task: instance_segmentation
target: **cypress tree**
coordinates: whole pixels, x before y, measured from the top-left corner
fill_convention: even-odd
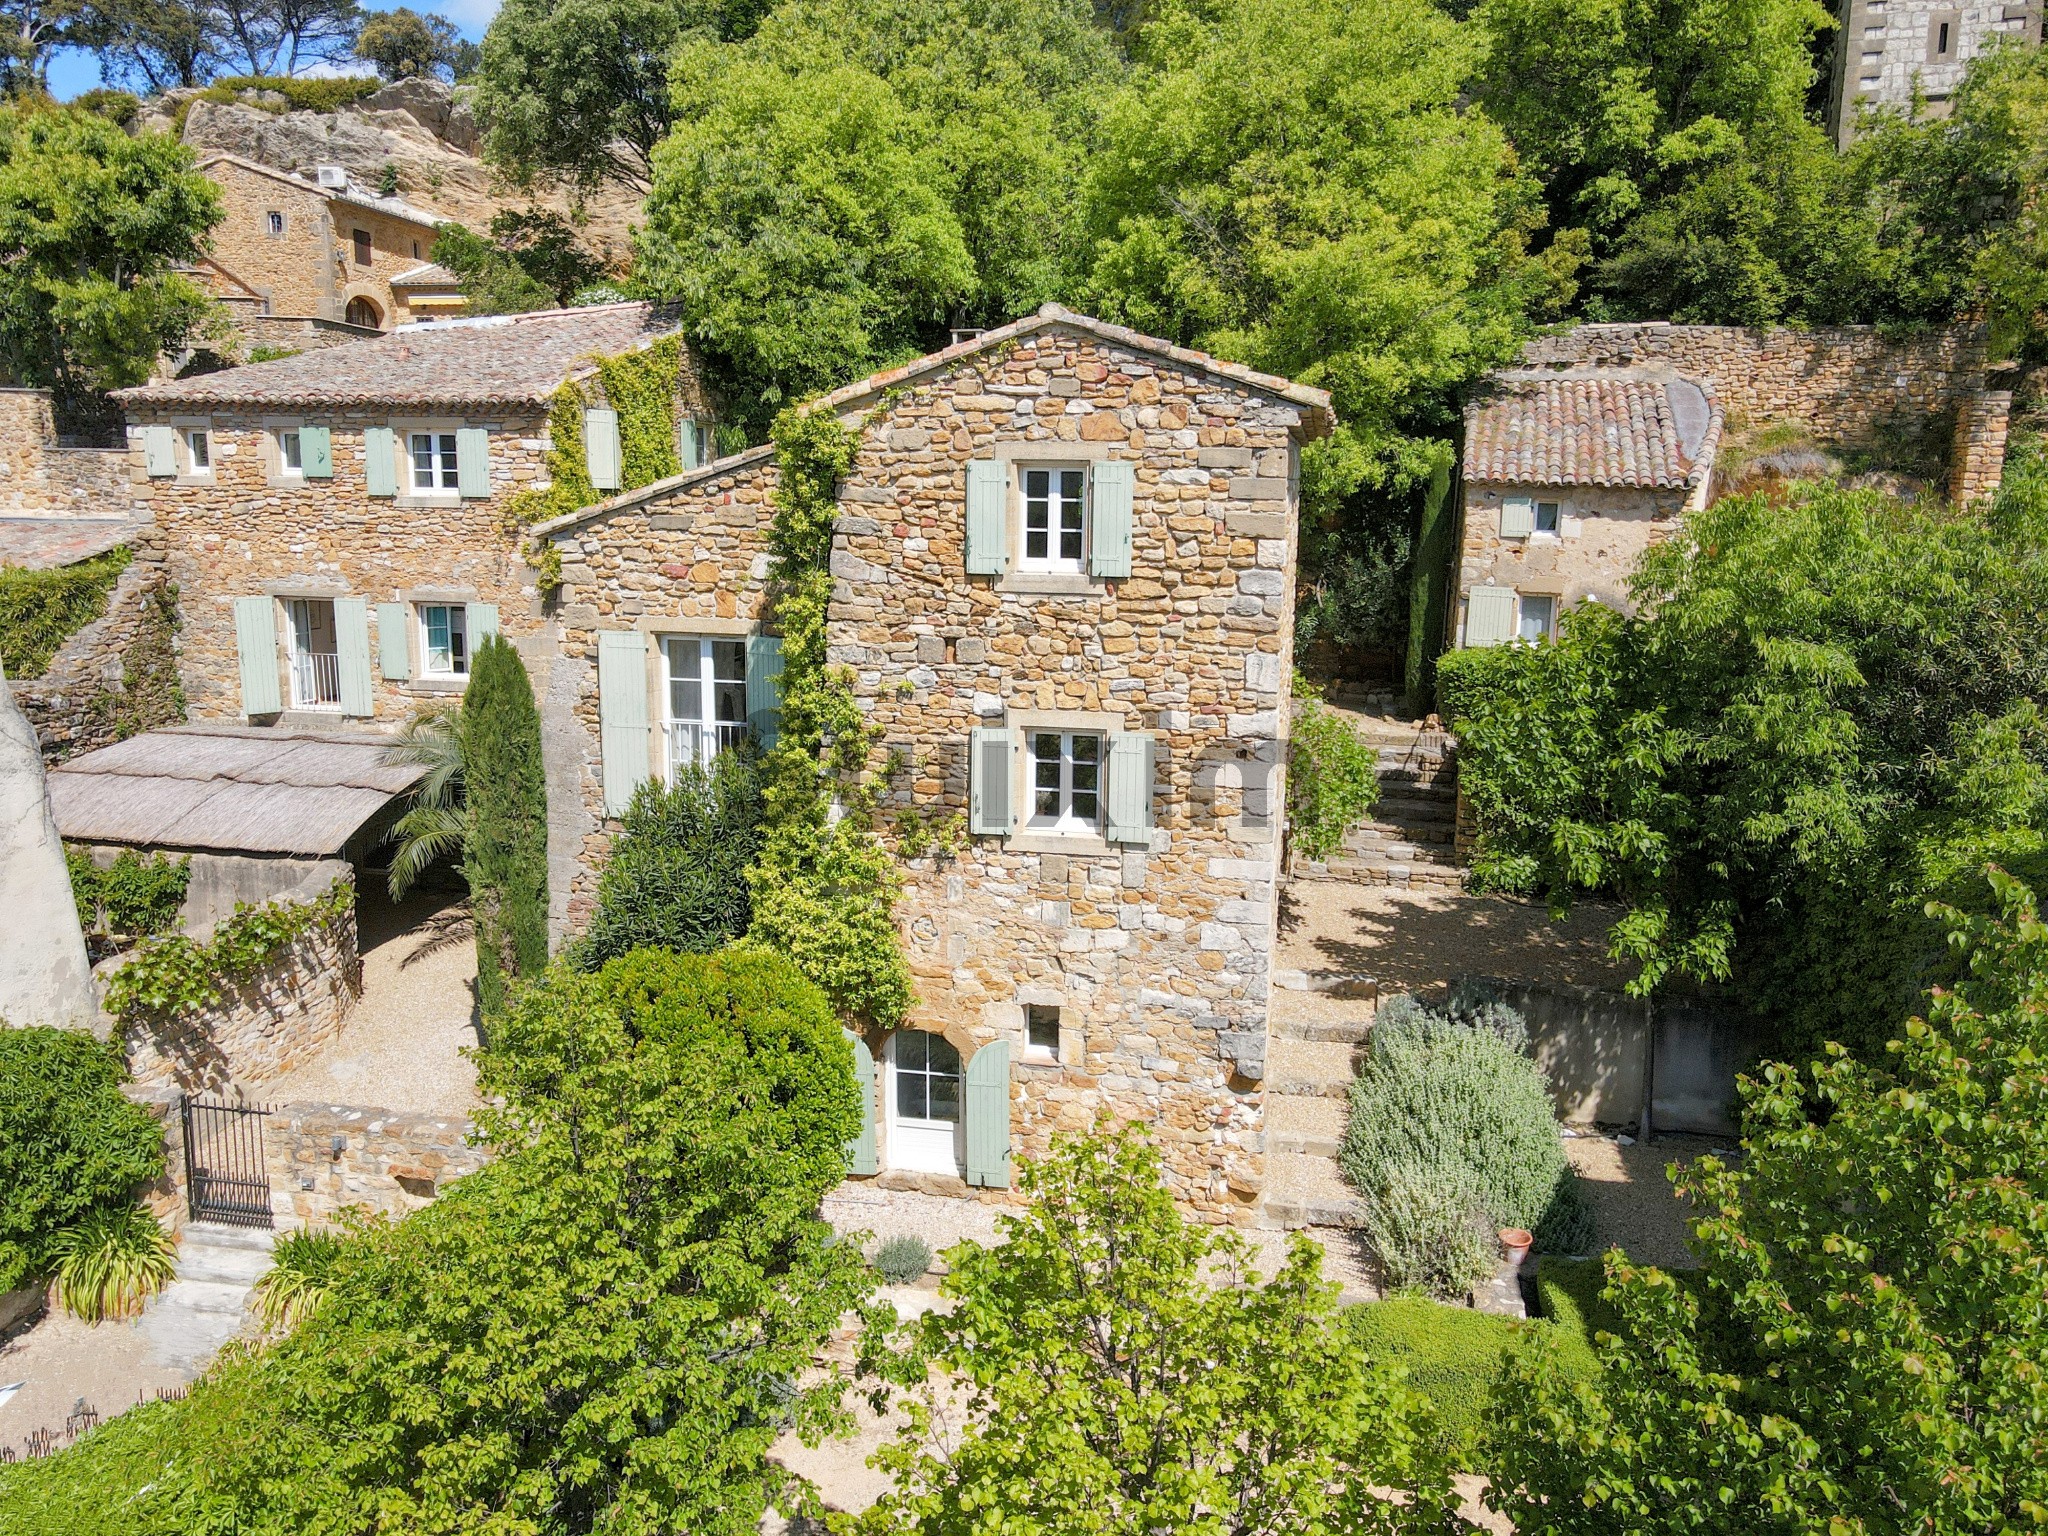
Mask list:
[[[493,635],[476,648],[460,717],[469,826],[463,861],[470,888],[478,958],[478,996],[486,1020],[501,1011],[512,977],[539,974],[548,960],[546,805],[539,718],[528,674],[513,645]]]

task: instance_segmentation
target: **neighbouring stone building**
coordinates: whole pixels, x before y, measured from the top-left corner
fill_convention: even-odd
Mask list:
[[[222,151],[203,156],[198,167],[221,191],[225,216],[212,232],[199,276],[231,311],[259,317],[342,322],[362,332],[384,331],[413,320],[446,318],[460,313],[463,303],[459,281],[429,260],[442,215],[395,197],[380,196],[355,182],[341,166],[317,166],[311,179]]]
[[[1969,0],[1838,0],[1839,29],[1834,40],[1827,123],[1844,150],[1856,138],[1858,107],[1913,110],[1917,91],[1926,116],[1943,117],[1950,111],[1952,97],[1971,60],[2002,41],[2038,45],[2043,36],[2043,8],[2038,0]]]
[[[1104,1111],[1151,1126],[1180,1199],[1213,1219],[1254,1220],[1266,1169],[1262,1097],[1277,890],[1301,445],[1331,429],[1328,395],[1052,307],[816,401],[858,434],[857,463],[841,484],[831,563],[830,660],[851,670],[861,710],[877,729],[884,835],[943,824],[958,828],[957,852],[910,857],[899,919],[919,998],[904,1029],[859,1041],[874,1117],[859,1167],[940,1190],[1007,1185],[1011,1158],[1040,1155],[1054,1131],[1084,1127]],[[763,624],[775,458],[763,447],[614,499],[538,529],[562,554],[557,656],[545,701],[555,879],[575,924],[589,912],[596,867],[636,784],[775,724],[779,643]]]
[[[596,360],[636,351],[674,334],[671,323],[642,302],[423,325],[316,353],[122,391],[130,423],[130,474],[147,495],[183,621],[179,661],[191,719],[330,727],[342,719],[396,725],[425,704],[458,696],[466,684],[470,649],[494,631],[518,643],[537,669],[548,643],[536,578],[522,556],[510,499],[549,484],[550,408],[560,385],[580,381],[591,404],[584,415],[587,452],[600,452],[608,426],[611,462],[591,469],[595,484],[618,486],[617,415],[604,404]],[[686,348],[675,383],[678,412],[693,433],[709,415]]]

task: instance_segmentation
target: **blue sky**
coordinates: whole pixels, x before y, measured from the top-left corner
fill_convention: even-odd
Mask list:
[[[62,50],[53,56],[48,72],[51,92],[60,100],[67,100],[101,83],[97,59],[92,54],[79,50]],[[452,0],[438,4],[431,0],[412,0],[413,8],[424,12],[439,12],[455,23],[463,36],[478,41],[498,8],[499,0]],[[365,10],[383,10],[397,8],[392,4],[368,4]]]

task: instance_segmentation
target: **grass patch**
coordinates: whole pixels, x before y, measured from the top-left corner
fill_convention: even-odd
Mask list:
[[[0,661],[12,680],[40,677],[56,651],[71,635],[105,614],[110,592],[132,559],[132,551],[125,545],[69,566],[51,570],[0,569]]]

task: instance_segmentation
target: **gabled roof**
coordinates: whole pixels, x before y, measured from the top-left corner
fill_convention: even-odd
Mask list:
[[[391,279],[389,286],[395,289],[421,287],[460,287],[461,279],[444,267],[435,263],[425,263],[399,274]]]
[[[1032,315],[890,369],[880,371],[803,404],[800,410],[841,412],[864,405],[901,385],[950,371],[961,362],[1051,329],[1078,331],[1121,347],[1304,407],[1308,438],[1326,436],[1335,422],[1328,392],[1226,361],[1047,303]],[[534,527],[533,535],[545,536],[631,508],[694,483],[727,474],[773,456],[773,445],[763,445],[624,493]]]
[[[589,374],[597,359],[635,351],[676,330],[668,316],[643,301],[569,309],[416,323],[364,340],[184,379],[145,385],[114,392],[125,407],[189,406],[310,407],[400,405],[484,408],[544,405],[563,382]]]
[[[302,177],[226,151],[215,151],[204,156],[198,163],[201,171],[217,163],[228,163],[248,172],[268,178],[300,192],[385,214],[430,229],[453,221],[445,216],[398,198],[376,196],[351,187],[343,189],[323,187]]]
[[[1711,470],[1724,416],[1710,384],[1675,374],[1611,369],[1566,373],[1506,372],[1493,376],[1485,392],[1466,408],[1465,479],[1483,483],[1691,489]]]

